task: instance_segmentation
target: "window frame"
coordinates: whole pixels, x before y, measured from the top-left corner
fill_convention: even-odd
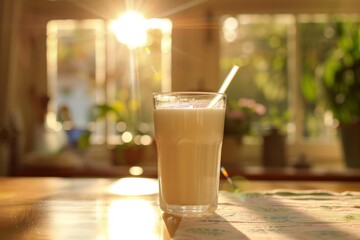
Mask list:
[[[171,20],[175,21],[174,36],[179,38],[173,38],[173,45],[177,46],[178,42],[183,41],[190,36],[191,29],[184,35],[184,30],[176,27],[176,22],[186,17],[192,19],[204,19],[210,27],[199,30],[200,36],[192,38],[192,42],[193,46],[182,44],[184,52],[193,52],[192,57],[196,54],[199,58],[208,59],[212,57],[219,57],[220,41],[215,37],[219,35],[220,24],[219,20],[222,15],[255,14],[290,14],[295,16],[295,27],[291,37],[298,40],[298,14],[342,14],[351,13],[360,14],[360,1],[354,0],[333,0],[329,1],[323,0],[291,1],[283,0],[265,1],[263,0],[247,1],[225,0],[223,1],[212,1],[207,5],[192,11],[180,14]],[[287,153],[288,165],[297,159],[303,154],[306,154],[307,159],[316,167],[324,167],[339,168],[344,167],[341,148],[339,142],[329,143],[313,142],[305,140],[302,135],[303,124],[304,104],[301,99],[300,84],[300,73],[299,48],[295,41],[291,41],[293,44],[289,50],[294,52],[295,58],[289,60],[289,70],[293,72],[290,85],[294,93],[291,97],[290,101],[295,110],[294,115],[294,120],[296,127],[295,141],[287,143]],[[219,63],[215,61],[204,60],[208,64],[196,64],[204,73],[197,77],[198,71],[189,71],[185,74],[177,67],[180,63],[180,59],[175,58],[176,61],[172,61],[173,69],[173,90],[182,90],[186,88],[192,89],[201,85],[200,79],[208,79],[211,83],[201,87],[215,91],[222,81],[219,78]],[[242,145],[241,156],[241,165],[248,166],[261,166],[261,144],[252,144]],[[177,83],[183,78],[193,79],[191,86],[181,86]],[[189,66],[182,64],[182,68]],[[181,31],[184,36],[179,36]],[[204,39],[206,47],[203,47]],[[210,69],[210,74],[206,72]],[[194,52],[195,45],[197,48]],[[175,33],[179,30],[179,34]]]
[[[219,0],[200,1],[190,4],[192,1],[185,2],[181,0],[170,1],[162,0],[153,1],[152,17],[167,17],[173,22],[171,67],[172,91],[202,89],[216,91],[221,82],[218,66],[219,50],[219,41],[217,37],[219,33],[219,22],[215,20],[220,18],[220,16],[228,14],[295,14],[330,13],[335,14],[360,13],[360,0],[306,0],[302,1],[278,0],[254,0],[250,1],[242,0]],[[38,31],[44,31],[44,27],[47,21],[55,19],[66,19],[70,18],[79,19],[99,18],[100,14],[105,20],[114,18],[114,9],[108,10],[102,6],[113,2],[109,0],[99,2],[89,0],[87,8],[84,4],[82,9],[67,2],[47,3],[32,1],[24,5],[30,10],[28,17],[33,18],[37,24],[36,31],[27,34],[37,40],[34,44],[40,49],[40,53],[37,57],[39,62],[44,62],[46,47],[44,43],[46,36]],[[295,144],[288,145],[288,159],[298,156],[305,152],[311,161],[318,166],[326,166],[331,165],[337,167],[343,166],[341,150],[338,144],[318,144],[306,142],[299,138],[295,140]],[[247,165],[261,165],[261,145],[246,145],[242,154],[248,156],[244,161]],[[38,70],[40,77],[36,79],[42,86],[46,86],[46,66],[44,65]],[[297,109],[301,109],[302,103],[298,101],[300,92],[296,90],[297,94],[293,96],[294,105]],[[294,71],[296,77],[293,86],[298,89],[300,79],[297,67]],[[302,114],[299,110],[295,115],[296,124],[300,122]],[[188,8],[181,8],[177,13],[174,9],[187,4],[192,6]],[[119,11],[123,10],[125,5],[121,2],[117,2]],[[294,66],[298,65],[299,58],[295,58],[291,64]],[[189,56],[193,58],[190,62]]]

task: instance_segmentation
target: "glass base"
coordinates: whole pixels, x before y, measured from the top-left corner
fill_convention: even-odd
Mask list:
[[[217,208],[217,206],[211,205],[171,205],[167,204],[165,207],[161,206],[161,208],[164,212],[184,217],[197,217],[213,215],[215,212]]]

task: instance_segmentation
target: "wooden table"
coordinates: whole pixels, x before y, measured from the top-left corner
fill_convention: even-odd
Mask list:
[[[158,206],[157,179],[135,178],[109,179],[95,178],[18,178],[0,178],[0,239],[8,240],[43,239],[88,239],[100,240],[111,239],[171,239],[181,220],[180,218],[172,217],[170,226],[167,216],[162,213]],[[241,190],[248,190],[297,189],[301,190],[322,189],[339,192],[348,191],[360,191],[360,182],[309,182],[305,181],[299,182],[288,182],[274,181],[270,182],[256,181],[241,181],[238,185]],[[227,182],[222,182],[221,189],[232,190]]]

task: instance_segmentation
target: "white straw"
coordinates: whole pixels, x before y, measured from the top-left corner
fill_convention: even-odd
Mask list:
[[[239,66],[235,65],[234,65],[225,79],[222,84],[218,92],[219,93],[225,93],[225,92],[235,75],[239,68]],[[218,95],[213,99],[212,100],[207,107],[208,108],[212,108],[221,97],[221,95]]]

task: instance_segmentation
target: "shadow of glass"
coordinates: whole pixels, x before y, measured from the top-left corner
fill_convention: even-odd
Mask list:
[[[217,213],[226,219],[238,229],[247,234],[250,238],[261,239],[342,239],[352,240],[360,239],[360,233],[358,234],[354,228],[355,227],[347,218],[348,216],[343,207],[351,209],[351,204],[347,202],[342,205],[341,202],[336,202],[336,197],[330,193],[325,192],[314,195],[291,195],[287,192],[265,195],[258,193],[244,193],[236,194],[228,193],[231,199],[224,199],[220,205]],[[359,199],[357,199],[354,206],[351,211],[357,212],[356,204],[359,204]],[[331,205],[327,205],[328,201],[334,201]],[[352,229],[350,232],[344,229]],[[343,201],[347,201],[344,197]]]
[[[162,240],[175,239],[183,240],[187,239],[198,240],[218,239],[237,240],[248,240],[249,238],[244,234],[240,231],[232,226],[226,219],[217,214],[212,215],[203,217],[181,217],[166,213],[163,214],[163,219],[165,227],[164,232],[162,235]]]

